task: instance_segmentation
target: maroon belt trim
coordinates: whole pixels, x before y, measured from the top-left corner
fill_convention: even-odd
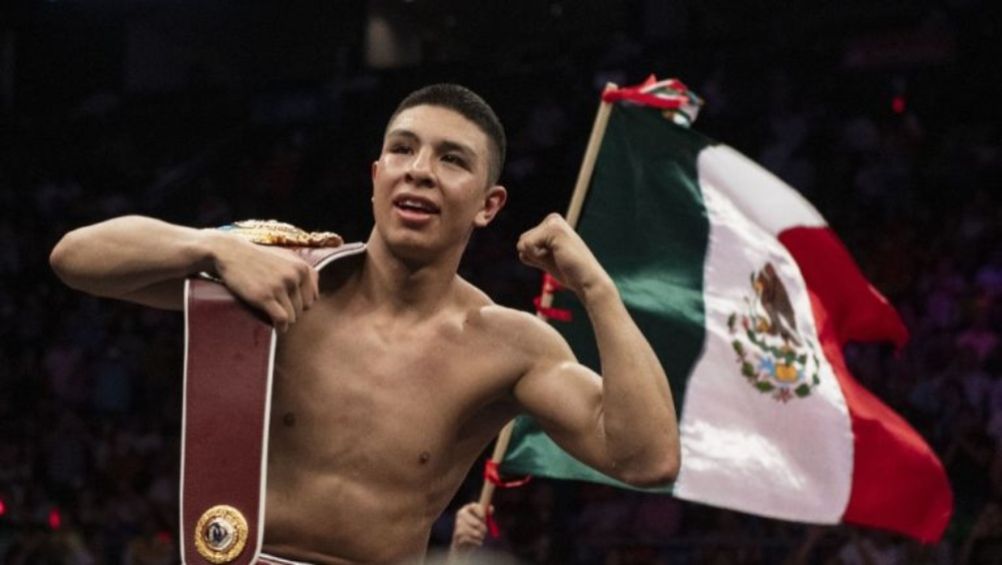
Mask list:
[[[185,350],[180,501],[180,546],[182,563],[197,565],[220,564],[251,565],[260,558],[263,538],[267,475],[267,456],[276,332],[268,321],[234,296],[221,283],[201,278],[190,278],[185,283]],[[362,253],[366,248],[361,242],[333,248],[289,248],[320,270],[334,260]]]

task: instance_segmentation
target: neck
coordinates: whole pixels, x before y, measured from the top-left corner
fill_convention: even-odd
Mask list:
[[[449,297],[457,279],[457,272],[462,249],[454,253],[448,253],[430,261],[424,261],[401,257],[392,250],[374,229],[367,243],[367,249],[360,280],[361,290],[370,301],[381,309],[388,309],[398,316],[407,315],[422,319],[437,311]]]

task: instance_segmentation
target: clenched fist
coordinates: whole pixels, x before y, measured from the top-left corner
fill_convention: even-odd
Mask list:
[[[543,270],[559,281],[564,286],[570,289],[583,299],[594,290],[615,290],[614,284],[609,276],[580,237],[561,215],[552,212],[539,225],[523,233],[517,244],[518,257],[523,263]]]

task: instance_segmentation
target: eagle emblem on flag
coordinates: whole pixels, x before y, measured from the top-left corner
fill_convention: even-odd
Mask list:
[[[750,275],[751,296],[744,296],[744,310],[730,314],[726,323],[732,339],[731,344],[740,365],[740,373],[748,383],[761,393],[770,395],[778,401],[785,403],[794,398],[805,398],[820,383],[819,374],[820,361],[814,344],[798,332],[794,311],[786,289],[773,264],[768,263]]]

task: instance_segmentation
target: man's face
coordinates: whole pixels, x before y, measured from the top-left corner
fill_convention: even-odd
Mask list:
[[[489,159],[489,140],[481,129],[457,112],[438,106],[421,105],[404,110],[395,117],[387,130],[379,160],[373,164],[373,208],[377,232],[389,246],[398,252],[416,259],[427,259],[456,246],[465,244],[473,228],[487,225],[504,204],[506,195],[501,186],[487,186]]]

